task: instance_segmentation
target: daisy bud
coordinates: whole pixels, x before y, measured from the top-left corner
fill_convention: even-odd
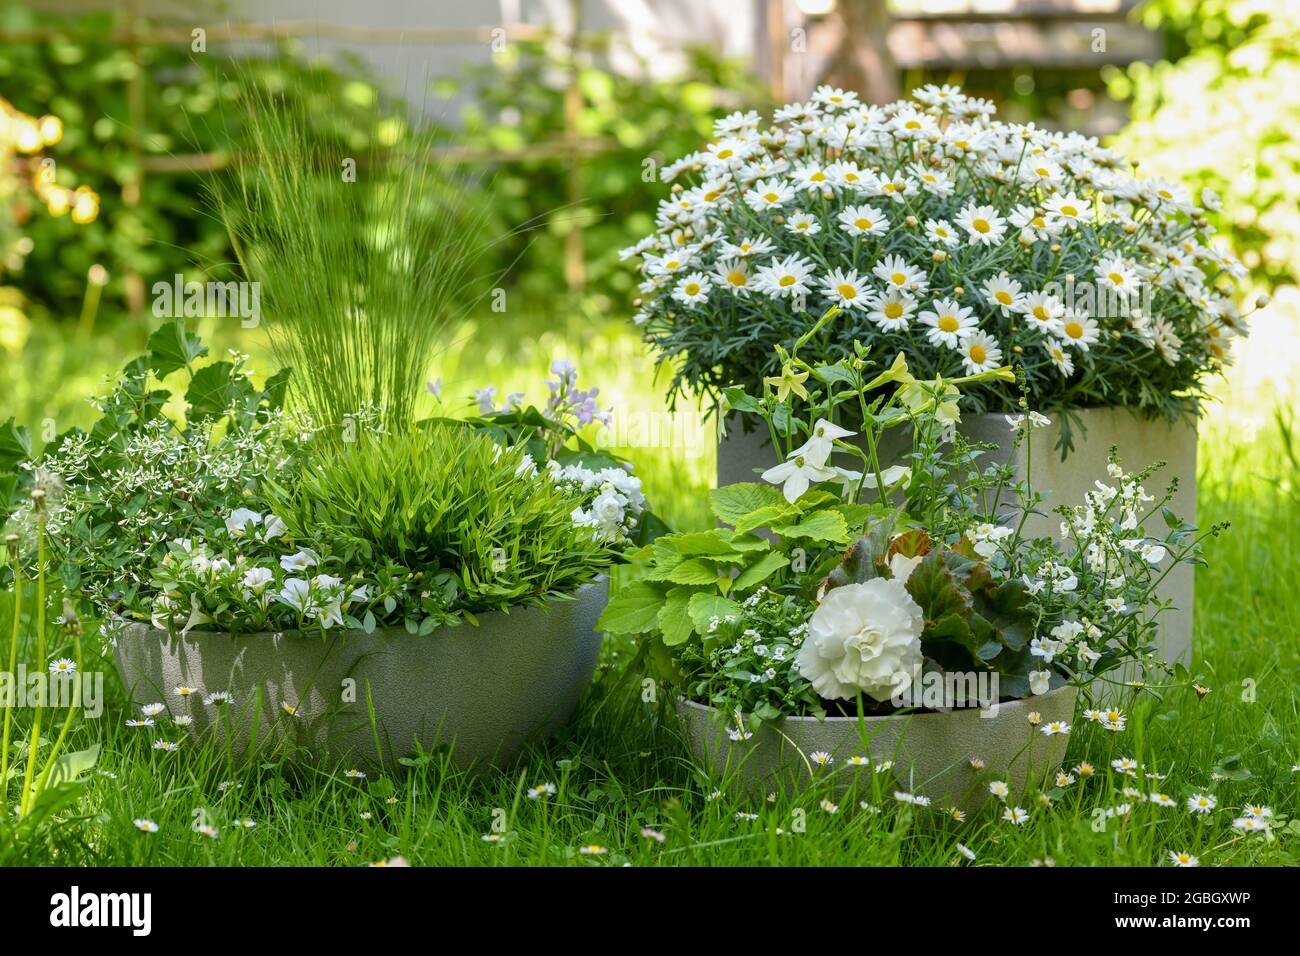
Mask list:
[[[1023,354],[1023,347],[1019,345],[1015,345],[1012,349],[1014,353],[1019,354]]]
[[[642,304],[643,300],[639,297],[638,297],[633,300],[632,304],[634,308],[640,308]]]
[[[1256,298],[1256,307],[1261,309],[1267,306],[1271,300],[1270,296],[1266,294],[1262,294]]]
[[[940,264],[946,261],[947,257],[947,253],[942,250],[935,250],[932,255],[932,260],[936,263]]]
[[[776,215],[773,220],[775,224],[780,225],[785,224],[785,217],[780,215]]]
[[[1050,251],[1054,254],[1059,254],[1062,248],[1059,243],[1053,243],[1050,247]]]
[[[918,222],[917,218],[912,215],[908,215],[905,219],[905,223],[908,228],[914,228],[917,226]]]
[[[1195,218],[1194,223],[1198,229],[1205,229],[1209,224],[1208,220],[1205,216],[1201,215]]]
[[[1111,334],[1114,339],[1119,340],[1122,336],[1119,330],[1112,330]]]
[[[1027,231],[1022,231],[1019,235],[1018,240],[1020,244],[1026,247],[1033,245],[1034,240],[1033,236]]]
[[[1131,221],[1127,221],[1123,224],[1122,228],[1125,233],[1131,235],[1137,231],[1137,224]]]
[[[670,190],[673,194],[677,194],[683,191],[683,186],[679,183],[674,183]]]
[[[39,513],[44,510],[45,498],[45,494],[44,490],[37,488],[32,491],[30,495],[33,511]]]
[[[833,191],[828,189],[823,191],[822,195],[823,199],[828,201],[833,199],[834,195]]]
[[[954,295],[959,297],[964,295],[964,288],[960,286],[956,286],[954,289]]]

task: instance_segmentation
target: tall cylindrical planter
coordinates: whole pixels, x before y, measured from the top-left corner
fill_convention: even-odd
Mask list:
[[[139,708],[162,703],[166,711],[154,717],[157,736],[165,738],[181,716],[183,732],[196,740],[214,737],[238,758],[293,750],[325,764],[357,768],[394,767],[401,758],[449,744],[453,761],[462,768],[507,764],[527,742],[547,735],[568,719],[589,683],[597,663],[602,636],[594,627],[607,600],[608,586],[604,579],[579,589],[573,599],[477,615],[478,624],[444,627],[422,636],[391,628],[372,632],[331,630],[323,634],[232,634],[191,632],[175,636],[140,623],[126,626],[116,639],[115,658],[130,698]]]
[[[975,810],[987,799],[990,780],[1005,780],[1014,796],[1060,767],[1069,734],[1043,734],[1042,728],[1054,722],[1073,723],[1077,690],[1067,685],[1040,696],[1000,704],[997,708],[871,717],[789,717],[762,727],[748,739],[736,740],[732,715],[679,697],[676,709],[692,755],[722,783],[732,783],[754,800],[771,793],[798,793],[816,781],[826,781],[829,791],[842,796],[856,780],[862,788],[864,774],[888,773],[888,787],[928,798],[939,805]]]
[[[1197,434],[1195,422],[1145,418],[1127,409],[1106,407],[1075,410],[1079,425],[1073,429],[1074,449],[1064,461],[1055,446],[1060,433],[1060,416],[1054,416],[1051,426],[1031,431],[1034,490],[1051,493],[1042,508],[1044,515],[1031,515],[1026,524],[1028,534],[1059,536],[1060,518],[1051,512],[1057,506],[1082,504],[1086,492],[1095,489],[1095,480],[1108,481],[1106,469],[1110,447],[1115,446],[1127,470],[1136,470],[1163,459],[1168,465],[1152,478],[1149,493],[1159,494],[1172,478],[1178,478],[1178,489],[1170,505],[1175,514],[1194,525],[1196,521],[1196,472]],[[1160,588],[1159,597],[1171,600],[1173,607],[1160,616],[1160,645],[1165,661],[1189,663],[1191,657],[1195,568],[1185,563],[1173,569]],[[720,485],[756,480],[757,473],[777,463],[765,428],[745,432],[740,416],[733,414],[718,445],[717,480]],[[1017,477],[1026,475],[1030,448],[1014,448],[1014,436],[1003,414],[964,415],[959,430],[970,439],[995,446],[985,461],[1010,462]],[[887,434],[881,465],[898,462],[903,450],[901,432],[897,431]],[[1165,527],[1157,516],[1158,527]]]

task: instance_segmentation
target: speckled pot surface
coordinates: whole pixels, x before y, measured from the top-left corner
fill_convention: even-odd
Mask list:
[[[773,725],[765,725],[748,740],[732,741],[727,733],[728,715],[712,707],[679,698],[675,706],[694,758],[721,779],[730,778],[753,798],[760,799],[770,793],[791,793],[806,788],[814,778],[830,777],[837,796],[847,792],[855,775],[871,773],[870,768],[847,763],[853,756],[870,756],[872,765],[892,760],[891,772],[899,788],[931,799],[934,803],[974,810],[988,798],[987,783],[995,778],[1008,781],[1013,795],[1020,793],[1031,778],[1042,779],[1061,765],[1069,735],[1046,735],[1028,721],[1029,712],[1039,712],[1043,724],[1058,721],[1073,722],[1078,691],[1068,686],[1029,699],[1000,704],[995,714],[983,717],[979,709],[880,717],[787,718]],[[830,753],[833,762],[821,767],[810,764],[809,755],[818,752]],[[986,764],[979,772],[969,763],[976,756]]]
[[[506,764],[526,742],[552,732],[568,719],[594,674],[602,636],[593,628],[609,596],[606,580],[581,587],[572,600],[477,615],[479,624],[442,628],[422,637],[397,629],[328,632],[324,635],[190,633],[180,638],[142,624],[131,624],[118,636],[114,656],[133,704],[165,703],[171,715],[191,714],[190,736],[197,739],[214,734],[242,759],[255,744],[258,755],[301,749],[312,759],[335,766],[393,767],[398,758],[450,743],[454,762],[461,767]],[[206,705],[205,696],[226,691],[234,700],[228,704]],[[160,736],[166,736],[171,723],[167,714],[157,717]],[[174,688],[195,687],[198,692],[182,698]]]
[[[1081,504],[1096,480],[1109,481],[1106,470],[1110,446],[1116,446],[1127,471],[1136,471],[1159,460],[1168,464],[1147,483],[1148,490],[1158,495],[1175,476],[1180,484],[1170,506],[1184,520],[1196,524],[1197,434],[1195,423],[1146,419],[1124,408],[1089,408],[1075,410],[1083,430],[1074,429],[1074,450],[1063,462],[1055,446],[1060,434],[1060,415],[1053,416],[1052,426],[1032,431],[1032,466],[1034,489],[1052,493],[1041,508],[1043,514],[1029,516],[1026,525],[1027,534],[1059,536],[1060,518],[1052,512],[1057,506]],[[1161,615],[1159,643],[1165,661],[1191,663],[1194,593],[1194,567],[1185,564],[1175,567],[1161,585],[1158,595],[1173,602],[1173,607]],[[733,413],[725,435],[718,444],[717,485],[758,480],[755,473],[776,464],[765,428],[746,433],[738,416]],[[1013,435],[1003,414],[965,414],[959,430],[970,439],[994,445],[985,462],[1008,462],[1017,476],[1024,476],[1031,463],[1024,447],[1013,449]],[[886,434],[881,449],[882,465],[902,462],[907,436],[898,428]],[[1150,524],[1160,534],[1166,527],[1158,514]]]

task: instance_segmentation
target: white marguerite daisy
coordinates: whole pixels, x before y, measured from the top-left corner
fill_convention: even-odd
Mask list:
[[[870,205],[846,206],[838,215],[837,218],[843,230],[851,235],[859,236],[870,235],[883,235],[889,230],[889,220],[881,211]]]
[[[950,248],[956,246],[959,240],[951,224],[944,220],[929,219],[925,224],[925,235],[930,242]]]
[[[955,299],[946,298],[933,301],[931,309],[921,311],[918,317],[921,323],[930,327],[926,334],[928,340],[935,345],[941,345],[951,348],[958,348],[962,340],[977,331],[978,327],[971,308],[961,306]]]
[[[892,289],[883,294],[878,294],[874,297],[868,317],[885,331],[897,331],[907,328],[916,305],[916,300],[904,292]]]
[[[1098,341],[1100,337],[1100,328],[1095,320],[1074,310],[1066,310],[1060,319],[1060,325],[1057,334],[1060,340],[1065,344],[1083,351],[1088,351],[1090,346]]]
[[[956,224],[966,230],[972,242],[982,245],[991,245],[1001,241],[1005,235],[1007,221],[1001,217],[995,207],[970,204],[956,216]]]
[[[759,180],[744,196],[745,202],[752,208],[759,211],[779,208],[793,198],[793,190],[786,184],[778,180]]]
[[[1198,858],[1189,853],[1185,852],[1177,852],[1171,850],[1168,855],[1171,862],[1175,867],[1197,867],[1199,864]]]
[[[781,259],[775,259],[770,264],[760,267],[756,273],[756,288],[775,298],[792,297],[808,293],[810,289],[808,283],[814,276],[812,264],[795,253]]]
[[[794,233],[810,236],[818,234],[821,230],[821,223],[815,216],[802,212],[798,212],[789,217],[785,224],[785,228]]]
[[[686,305],[697,305],[703,302],[707,301],[711,287],[710,279],[703,273],[693,271],[678,281],[672,294],[674,299]]]
[[[987,334],[977,331],[967,336],[959,346],[964,366],[969,374],[976,374],[998,368],[1002,359],[1002,352],[996,340]]]
[[[1071,226],[1086,222],[1093,217],[1093,211],[1091,202],[1080,198],[1072,192],[1065,195],[1058,194],[1051,197],[1044,202],[1044,207],[1052,221]]]
[[[1043,347],[1050,361],[1062,375],[1067,377],[1073,373],[1075,369],[1071,358],[1061,345],[1054,341],[1044,341]]]
[[[928,284],[924,272],[908,263],[901,256],[896,255],[887,257],[876,264],[872,270],[873,275],[885,282],[887,288],[910,292],[924,292]]]
[[[751,279],[748,270],[748,265],[743,259],[734,258],[719,260],[715,267],[714,281],[723,288],[739,296],[748,296]]]
[[[871,299],[870,288],[865,279],[858,276],[856,270],[841,271],[837,269],[823,278],[823,289],[829,298],[836,304],[846,308],[865,309]]]
[[[1004,274],[987,279],[983,286],[983,292],[987,301],[999,309],[1004,316],[1009,316],[1020,309],[1022,299],[1020,283]]]
[[[1043,292],[1033,292],[1023,296],[1018,308],[1030,327],[1035,328],[1045,334],[1059,334],[1061,327],[1061,319],[1066,313],[1066,308],[1057,297]]]

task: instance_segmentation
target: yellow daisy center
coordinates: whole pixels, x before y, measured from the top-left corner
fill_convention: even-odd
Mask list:
[[[856,287],[848,283],[842,283],[837,286],[837,291],[840,296],[846,299],[853,299],[858,295]]]
[[[858,228],[865,231],[871,229],[873,225],[872,221],[864,217],[860,217],[854,221],[854,225]]]
[[[727,148],[718,151],[716,155],[718,159],[727,159],[732,157],[734,153],[731,149]]]
[[[1124,277],[1121,273],[1115,272],[1110,272],[1108,277],[1112,283],[1118,286],[1124,284]]]
[[[994,294],[995,299],[1001,304],[1006,305],[1012,305],[1013,299],[1010,293],[1005,291],[999,291]]]
[[[890,319],[896,319],[902,316],[904,311],[902,304],[895,302],[890,302],[885,305],[883,311],[885,316]]]
[[[1048,322],[1050,317],[1044,307],[1040,305],[1038,305],[1033,308],[1033,314],[1039,321]]]
[[[1077,217],[1079,214],[1077,207],[1070,205],[1065,205],[1060,208],[1061,214],[1070,217]]]
[[[991,224],[986,220],[981,218],[972,220],[972,226],[978,233],[985,234],[991,231]]]
[[[700,284],[692,282],[687,284],[684,288],[684,290],[687,295],[697,295],[700,291]]]
[[[959,327],[959,322],[953,315],[944,315],[939,318],[938,323],[938,328],[943,331],[951,333],[957,331]]]
[[[722,190],[714,190],[709,192],[704,195],[704,199],[707,201],[712,201],[721,195]]]
[[[776,202],[779,198],[779,194],[770,191],[763,194],[762,198],[770,203]]]
[[[985,347],[977,343],[971,346],[969,352],[970,359],[976,364],[983,364],[987,358],[987,353]]]
[[[738,271],[731,271],[726,278],[728,283],[734,286],[746,286],[747,276],[742,272]]]
[[[895,272],[890,275],[890,281],[897,285],[901,285],[905,284],[907,278],[906,275],[900,272]]]
[[[817,182],[825,181],[827,177],[825,173],[821,171],[816,171],[810,175],[810,181]]]
[[[778,284],[783,287],[788,287],[792,285],[797,281],[795,276],[790,275],[785,275],[780,278]]]
[[[1082,324],[1076,321],[1072,321],[1065,324],[1065,331],[1068,336],[1073,339],[1078,339],[1083,337],[1084,333],[1084,328]]]

